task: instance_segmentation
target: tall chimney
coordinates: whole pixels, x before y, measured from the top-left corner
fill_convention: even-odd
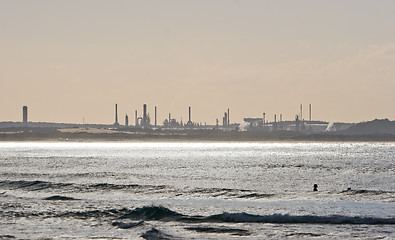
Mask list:
[[[227,112],[224,112],[223,122],[223,126],[227,125],[227,119],[228,121]]]
[[[266,113],[263,113],[263,124],[264,126],[266,121],[265,117]]]
[[[136,109],[135,111],[135,125],[137,128],[138,124],[138,115],[137,117],[138,114]]]
[[[312,111],[311,104],[309,104],[309,120],[311,124],[312,118]]]
[[[143,106],[143,126],[145,126],[147,122],[147,106],[145,103]]]
[[[302,103],[300,106],[300,120],[303,121],[303,116],[302,113],[303,115],[302,107]]]
[[[171,121],[171,113],[169,113],[169,124]]]
[[[117,104],[115,104],[115,124],[118,124],[118,119],[117,108]]]
[[[23,123],[26,124],[27,124],[28,120],[28,107],[27,106],[23,106]]]
[[[189,119],[188,124],[192,123],[191,122],[191,108],[189,105]]]
[[[155,105],[155,128],[157,125],[157,108]]]
[[[228,120],[227,118],[227,125],[230,125],[230,120],[229,107],[227,113],[228,113],[227,116]]]

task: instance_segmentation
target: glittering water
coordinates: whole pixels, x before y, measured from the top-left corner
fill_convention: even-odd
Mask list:
[[[23,143],[0,143],[0,239],[37,239],[41,238],[70,239],[106,238],[111,239],[201,239],[324,238],[395,238],[395,143],[63,143]],[[311,191],[314,183],[318,184],[318,192]]]

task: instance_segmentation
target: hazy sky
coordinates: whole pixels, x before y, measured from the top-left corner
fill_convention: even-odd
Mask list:
[[[356,122],[384,118],[395,119],[395,1],[334,0],[328,1],[312,0],[266,1],[232,0],[126,1],[28,1],[2,0],[0,6],[0,121],[22,121],[22,105],[29,106],[29,121],[71,122],[106,123],[114,123],[114,104],[118,103],[119,118],[123,125],[125,113],[129,115],[129,122],[134,123],[134,110],[142,111],[142,105],[146,103],[152,118],[156,104],[160,123],[171,113],[174,118],[188,120],[188,106],[192,107],[192,121],[213,124],[229,107],[231,122],[241,122],[244,117],[261,117],[265,111],[268,119],[273,120],[275,113],[283,115],[283,120],[292,120],[299,111],[300,104],[304,105],[304,117],[308,116],[308,103],[313,105],[313,120]]]

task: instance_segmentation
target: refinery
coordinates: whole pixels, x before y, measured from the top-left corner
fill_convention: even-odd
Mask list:
[[[119,128],[123,128],[146,129],[156,129],[179,130],[185,129],[192,130],[206,129],[229,130],[235,130],[239,129],[239,124],[235,123],[230,125],[229,112],[229,108],[224,114],[221,125],[217,118],[216,125],[210,125],[198,123],[192,121],[192,108],[188,106],[188,121],[183,123],[182,118],[179,122],[177,119],[173,118],[171,113],[168,113],[168,118],[164,119],[164,121],[160,125],[157,118],[157,106],[154,107],[154,119],[151,123],[151,118],[149,113],[147,111],[147,106],[145,103],[142,108],[142,115],[139,116],[138,111],[139,110],[135,110],[135,125],[129,125],[129,119],[127,113],[125,116],[125,124],[121,125],[118,121],[117,103],[115,106],[115,121],[112,127]]]
[[[134,124],[129,124],[129,116],[125,114],[125,120],[123,126],[118,119],[118,104],[115,104],[115,121],[112,127],[116,129],[121,129],[125,130],[129,129],[140,130],[148,129],[159,130],[208,130],[231,131],[255,131],[270,132],[283,131],[298,132],[315,133],[342,130],[350,126],[350,124],[344,123],[331,123],[323,121],[312,121],[312,105],[309,103],[309,111],[308,120],[303,119],[303,105],[300,105],[300,111],[292,121],[284,121],[282,114],[274,114],[274,121],[269,121],[265,112],[261,117],[246,117],[243,124],[230,122],[230,110],[229,108],[225,111],[220,119],[216,118],[216,125],[211,125],[194,122],[192,119],[192,109],[190,105],[188,108],[188,121],[186,122],[172,118],[172,114],[168,112],[168,118],[164,119],[160,124],[157,118],[157,106],[154,107],[154,113],[153,120],[151,120],[151,116],[147,109],[147,104],[143,104],[141,113],[139,116],[139,111],[135,109],[135,119]]]
[[[123,115],[125,120],[121,122],[118,113],[118,104],[115,104],[114,122],[110,124],[102,124],[98,123],[88,124],[84,119],[82,124],[72,123],[33,122],[28,120],[28,106],[22,106],[22,117],[20,122],[0,122],[0,141],[30,140],[61,140],[84,141],[97,140],[101,141],[114,140],[155,140],[160,141],[165,140],[186,141],[190,140],[203,141],[284,141],[288,140],[309,141],[395,141],[395,122],[387,119],[376,119],[370,122],[352,123],[331,122],[312,120],[312,105],[308,104],[308,116],[304,118],[302,104],[292,120],[284,120],[283,114],[276,114],[270,115],[262,111],[261,116],[244,117],[242,123],[231,122],[231,109],[227,108],[215,118],[215,124],[209,124],[193,121],[193,108],[190,106],[185,109],[185,113],[188,113],[188,119],[184,121],[173,117],[172,113],[168,113],[166,119],[158,119],[158,106],[152,106],[153,111],[149,113],[147,104],[143,104],[141,109],[134,109],[134,120],[127,114]]]

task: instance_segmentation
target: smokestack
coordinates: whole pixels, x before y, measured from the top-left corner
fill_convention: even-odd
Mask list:
[[[282,114],[280,114],[280,122],[282,122]]]
[[[138,115],[137,117],[138,114],[136,109],[135,111],[135,125],[137,128],[138,124]]]
[[[276,124],[276,113],[274,116],[274,121]]]
[[[128,126],[128,115],[126,113],[125,120],[125,126]]]
[[[228,117],[227,116],[227,112],[224,112],[223,122],[223,126],[227,125]]]
[[[169,113],[169,124],[171,121],[171,113]]]
[[[147,106],[145,103],[143,106],[143,126],[145,126],[147,121]]]
[[[227,113],[228,111],[227,118],[228,118],[227,121],[227,125],[230,125],[230,120],[229,107],[228,109]]]
[[[157,108],[155,105],[155,128],[157,125]]]
[[[27,106],[23,106],[23,123],[26,124],[27,124],[28,120],[28,107]]]
[[[117,108],[117,104],[115,104],[115,122],[116,126],[118,123],[118,119]]]
[[[309,121],[311,122],[312,121],[312,117],[310,116],[312,116],[312,112],[310,111],[312,111],[311,104],[309,104]]]
[[[189,105],[189,119],[188,124],[192,123],[191,122],[191,108]]]
[[[266,121],[265,117],[266,113],[263,113],[263,125],[265,125],[265,121]]]
[[[303,115],[302,107],[302,103],[300,106],[300,120],[304,121],[303,120],[303,116],[302,113]]]

